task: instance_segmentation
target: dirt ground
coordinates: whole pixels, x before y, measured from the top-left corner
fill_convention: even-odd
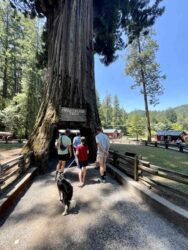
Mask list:
[[[169,222],[163,217],[151,210],[149,206],[136,196],[126,190],[108,175],[106,183],[100,183],[96,180],[99,176],[99,171],[95,170],[95,166],[91,165],[87,167],[86,184],[83,188],[78,187],[78,169],[74,167],[67,169],[66,177],[71,183],[74,189],[73,198],[76,202],[76,205],[67,216],[63,216],[64,207],[58,198],[58,192],[55,180],[55,173],[56,161],[51,163],[51,171],[43,175],[36,176],[31,186],[18,202],[7,218],[2,223],[0,231],[0,250],[69,250],[135,250],[187,250],[188,242],[186,236],[180,231],[178,227]]]
[[[188,200],[185,198],[180,197],[177,195],[168,190],[163,188],[159,189],[152,188],[152,191],[165,198],[175,204],[187,210],[188,208]],[[0,152],[0,164],[2,164],[8,160],[16,157],[19,156],[20,152],[21,152],[21,148],[17,148],[17,149],[8,150]],[[5,174],[6,175],[10,173],[10,170]],[[16,166],[15,165],[14,170],[18,167]],[[13,170],[12,168],[11,172]]]

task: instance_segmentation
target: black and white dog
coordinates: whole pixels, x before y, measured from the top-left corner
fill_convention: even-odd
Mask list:
[[[65,206],[65,211],[64,209],[63,215],[67,215],[69,211],[70,206],[73,193],[73,188],[70,182],[66,180],[63,173],[59,172],[57,175],[57,186],[58,188],[60,201],[62,201],[63,202]]]

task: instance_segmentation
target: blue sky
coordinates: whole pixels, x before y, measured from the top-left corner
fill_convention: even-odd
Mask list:
[[[163,83],[164,89],[164,94],[159,97],[160,103],[154,107],[150,106],[150,110],[163,110],[170,107],[174,107],[185,104],[188,104],[188,20],[187,16],[188,4],[188,0],[163,0],[163,4],[166,8],[165,12],[162,17],[158,18],[154,27],[157,34],[154,38],[157,42],[159,46],[159,49],[157,53],[157,61],[161,66],[162,73],[166,75],[167,79]],[[125,62],[125,51],[123,51],[116,62],[107,67],[100,63],[99,58],[95,56],[95,69],[96,87],[102,100],[107,94],[118,95],[121,107],[124,107],[127,112],[137,109],[144,109],[144,104],[143,95],[140,94],[138,88],[131,91],[130,86],[133,80],[124,74]]]

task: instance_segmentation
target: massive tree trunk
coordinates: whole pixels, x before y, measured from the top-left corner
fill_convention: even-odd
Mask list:
[[[59,0],[54,8],[54,5],[47,17],[48,47],[48,71],[45,94],[38,115],[33,133],[25,149],[33,150],[36,158],[40,160],[43,156],[45,152],[48,153],[50,144],[53,136],[53,127],[60,122],[59,107],[80,108],[85,109],[87,113],[87,121],[83,126],[91,129],[91,151],[95,151],[95,129],[99,122],[99,118],[97,109],[95,88],[94,75],[94,62],[93,39],[93,0]],[[64,128],[71,126],[75,129],[77,125],[82,127],[82,124],[64,122],[61,123]]]

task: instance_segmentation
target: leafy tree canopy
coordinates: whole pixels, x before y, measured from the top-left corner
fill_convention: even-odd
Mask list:
[[[101,56],[101,61],[106,65],[112,62],[117,58],[116,51],[125,48],[126,44],[122,37],[123,32],[127,37],[127,43],[131,43],[142,32],[146,35],[149,27],[154,24],[156,18],[162,14],[164,10],[164,7],[160,7],[159,5],[162,0],[97,0],[93,0],[94,8],[94,44],[95,52]],[[36,16],[42,17],[46,16],[47,17],[53,14],[53,8],[58,9],[59,5],[63,5],[63,1],[53,0],[9,0],[12,7],[21,11],[26,15],[30,15],[32,18]]]

